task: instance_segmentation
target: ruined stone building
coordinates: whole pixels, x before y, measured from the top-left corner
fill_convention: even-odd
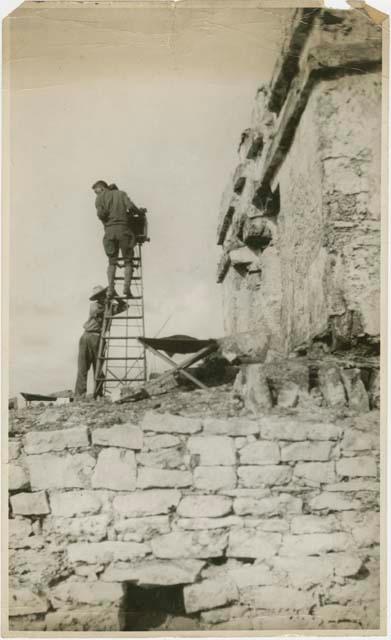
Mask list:
[[[174,390],[164,396],[125,405],[88,402],[60,407],[12,410],[8,456],[9,484],[9,626],[15,632],[91,631],[214,631],[323,630],[380,630],[379,409],[378,371],[379,327],[381,30],[362,13],[303,9],[293,12],[286,42],[270,83],[258,90],[250,128],[243,133],[239,148],[240,162],[224,196],[217,234],[223,251],[218,271],[223,290],[227,345],[239,370],[232,397],[232,385],[188,392]]]

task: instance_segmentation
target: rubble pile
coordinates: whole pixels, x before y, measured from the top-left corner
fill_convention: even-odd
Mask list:
[[[347,410],[338,416],[329,409],[273,411],[257,418],[237,414],[227,386],[204,391],[182,392],[160,399],[162,406],[152,409],[152,399],[125,409],[105,402],[13,411],[9,445],[10,513],[9,518],[10,628],[20,631],[198,630],[327,629],[377,629],[379,622],[379,412],[357,413]],[[166,603],[164,610],[154,611],[155,602]],[[176,413],[164,406],[176,403]]]

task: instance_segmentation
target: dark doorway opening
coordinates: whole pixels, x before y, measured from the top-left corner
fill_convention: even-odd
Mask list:
[[[132,583],[126,583],[125,588],[125,593],[122,608],[123,631],[146,631],[155,629],[164,628],[167,620],[173,616],[186,616],[184,605],[183,592],[183,585],[148,587],[149,586],[141,587]]]

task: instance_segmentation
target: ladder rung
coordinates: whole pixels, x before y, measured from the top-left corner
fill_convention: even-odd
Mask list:
[[[120,384],[124,382],[144,382],[145,380],[145,378],[139,377],[137,378],[123,378],[119,379],[115,378],[107,378],[101,380],[104,382],[115,382]]]
[[[105,341],[110,340],[126,340],[138,338],[142,338],[143,336],[139,335],[141,336],[116,336],[118,337],[112,336],[105,337],[103,338]]]
[[[134,357],[129,356],[125,357],[111,357],[101,356],[98,358],[106,361],[107,360],[119,360],[123,361],[130,360],[142,360],[144,359],[143,356],[137,356],[139,357],[132,356]]]

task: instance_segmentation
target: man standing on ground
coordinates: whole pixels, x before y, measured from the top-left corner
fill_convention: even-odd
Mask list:
[[[88,372],[92,365],[95,377],[99,347],[100,335],[104,317],[106,290],[103,286],[99,285],[93,288],[88,320],[83,324],[84,332],[79,340],[78,368],[75,392],[75,398],[86,396]],[[112,315],[123,312],[128,306],[124,301],[120,300],[116,303],[112,303]],[[101,391],[96,395],[103,395]]]
[[[125,192],[120,190],[114,185],[109,186],[105,181],[99,180],[92,187],[97,197],[95,202],[98,216],[104,225],[105,231],[103,242],[104,248],[109,260],[107,272],[108,280],[107,298],[114,297],[114,283],[117,261],[120,249],[124,262],[125,271],[123,295],[127,298],[133,298],[130,288],[132,276],[132,262],[136,237],[131,228],[131,213],[137,212],[137,208]]]

